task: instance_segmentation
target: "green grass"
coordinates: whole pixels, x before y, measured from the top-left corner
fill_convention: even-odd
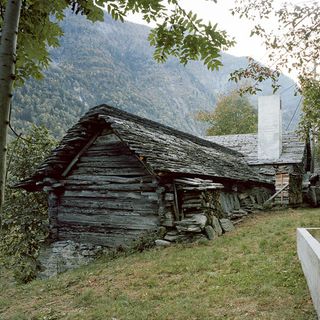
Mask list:
[[[250,217],[233,232],[227,234],[212,242],[185,246],[181,245],[160,250],[156,249],[110,261],[102,260],[90,265],[49,280],[38,280],[26,285],[16,286],[7,271],[0,270],[0,319],[41,319],[45,320],[62,319],[90,319],[95,320],[115,319],[119,320],[142,319],[250,319],[302,320],[317,319],[296,253],[295,233],[298,226],[320,227],[320,209],[301,209],[260,214]]]

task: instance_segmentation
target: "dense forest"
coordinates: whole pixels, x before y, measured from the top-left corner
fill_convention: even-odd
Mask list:
[[[61,41],[61,47],[51,51],[52,62],[42,81],[30,80],[15,92],[12,109],[12,126],[18,131],[24,131],[32,123],[45,125],[59,138],[86,110],[98,104],[105,103],[198,135],[204,135],[204,125],[195,119],[194,114],[200,110],[209,110],[215,106],[217,94],[230,90],[236,84],[228,82],[229,72],[245,65],[246,59],[223,54],[224,67],[218,72],[209,72],[201,63],[193,62],[184,67],[173,59],[164,64],[157,64],[152,57],[152,50],[147,40],[148,28],[137,24],[116,22],[106,15],[104,23],[92,23],[79,16],[70,15],[61,23],[65,34]],[[293,87],[283,93],[284,123],[286,128],[299,100],[293,93]],[[293,85],[293,81],[282,75],[280,82],[283,90]],[[268,84],[264,84],[263,94],[270,94],[271,90]],[[289,128],[294,129],[297,118]],[[252,100],[256,104],[256,97]]]

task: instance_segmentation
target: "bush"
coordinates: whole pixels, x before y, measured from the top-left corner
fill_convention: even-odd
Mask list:
[[[5,266],[12,270],[17,281],[25,283],[35,278],[40,268],[37,258],[39,253],[40,246],[47,236],[47,202],[45,193],[28,193],[22,190],[11,188],[15,183],[30,176],[54,146],[55,142],[46,128],[33,126],[28,134],[25,138],[18,138],[10,144],[9,149],[8,185],[6,193],[6,198],[2,222],[0,245],[0,253],[3,257]]]

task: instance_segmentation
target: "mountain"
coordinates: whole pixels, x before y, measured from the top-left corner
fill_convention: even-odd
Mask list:
[[[157,64],[152,57],[153,48],[149,46],[147,39],[149,28],[138,24],[116,22],[106,15],[104,23],[91,23],[82,17],[69,14],[61,24],[65,34],[61,39],[61,47],[50,50],[52,62],[49,69],[45,71],[45,77],[43,81],[28,80],[24,86],[16,90],[13,102],[12,115],[12,123],[17,131],[22,131],[32,123],[43,124],[52,130],[55,135],[59,137],[89,108],[102,103],[106,103],[135,114],[149,118],[188,132],[199,135],[204,134],[204,125],[194,119],[194,114],[199,110],[209,110],[214,107],[217,95],[231,89],[235,84],[228,82],[229,72],[245,65],[246,59],[223,54],[222,60],[225,66],[218,72],[210,72],[199,62],[191,62],[185,67],[172,58],[166,64]],[[289,122],[299,99],[293,95],[293,88],[284,92],[283,99],[284,119],[285,125]],[[284,89],[293,85],[293,81],[282,75],[280,82]],[[271,93],[265,84],[263,94]]]

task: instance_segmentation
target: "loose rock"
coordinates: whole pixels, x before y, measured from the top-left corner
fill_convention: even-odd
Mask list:
[[[214,217],[212,217],[212,226],[213,228],[216,232],[218,236],[222,235],[223,231],[219,222],[218,218]]]
[[[169,241],[159,239],[155,240],[155,242],[156,246],[165,247],[167,247],[171,245],[171,242]]]
[[[193,232],[197,233],[202,232],[207,222],[207,218],[206,216],[201,214],[196,214],[198,215],[193,215],[189,218],[176,222],[176,227],[179,232]]]
[[[218,238],[218,236],[217,232],[213,229],[213,227],[208,225],[208,226],[205,227],[205,232],[209,240],[212,240],[216,238],[217,236]]]
[[[234,230],[235,228],[232,222],[228,219],[220,219],[220,223],[223,231],[225,232],[229,232]]]

